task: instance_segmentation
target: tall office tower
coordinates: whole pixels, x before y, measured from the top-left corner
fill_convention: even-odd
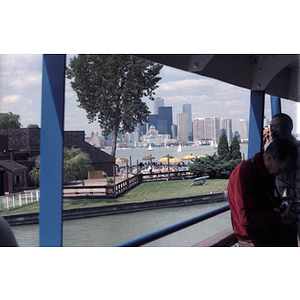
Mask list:
[[[239,123],[238,125],[239,131],[241,142],[248,141],[249,128],[249,124],[248,120],[244,119],[239,119]]]
[[[157,114],[153,115],[155,114],[152,114],[148,116],[148,122],[147,126],[148,124],[147,130],[149,129],[152,124],[155,128],[157,128],[157,124],[158,116]]]
[[[164,99],[162,98],[158,98],[160,97],[156,98],[153,102],[153,110],[152,114],[158,115],[158,109],[159,107],[163,107],[164,105]]]
[[[173,124],[172,111],[172,107],[166,107],[162,106],[158,108],[157,131],[158,129],[159,131],[159,133],[162,134],[170,134],[171,137],[171,125]]]
[[[183,113],[187,113],[188,115],[188,132],[189,140],[192,141],[193,139],[193,132],[192,117],[191,104],[183,104]]]
[[[204,127],[205,135],[205,139],[209,139],[213,141],[214,143],[218,143],[219,142],[220,132],[220,119],[216,117],[206,117],[205,120],[205,129]]]
[[[139,130],[138,133],[139,131],[138,136],[138,140],[139,142],[141,137],[143,134],[144,136],[147,130],[147,125],[149,124],[142,124],[144,125],[139,125],[137,126]]]
[[[172,139],[176,139],[177,137],[177,126],[178,125],[175,124],[171,125],[171,134],[172,132],[171,137]]]
[[[231,142],[233,137],[232,134],[232,121],[231,119],[223,118],[222,119],[222,130],[223,128],[225,132],[227,137],[228,143],[229,145]]]
[[[188,137],[188,114],[186,113],[179,113],[178,112],[177,117],[178,134],[177,139],[181,142],[186,142],[189,140]]]
[[[205,137],[204,131],[205,123],[205,118],[196,118],[192,120],[193,126],[193,140],[196,141],[200,141],[204,139]]]

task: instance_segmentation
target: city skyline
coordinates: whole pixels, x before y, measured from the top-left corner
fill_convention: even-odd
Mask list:
[[[227,118],[232,119],[232,131],[238,131],[238,119],[249,119],[250,95],[250,91],[246,89],[240,88],[223,82],[176,69],[164,66],[160,75],[162,78],[156,91],[155,97],[164,99],[164,106],[171,106],[173,115],[173,123],[177,124],[177,114],[182,112],[182,108],[184,104],[191,104],[192,108],[192,119],[204,117],[210,117]],[[41,91],[42,69],[42,55],[37,54],[31,55],[1,55],[0,56],[1,67],[0,70],[0,113],[12,112],[21,116],[21,124],[26,127],[30,124],[36,124],[41,125]],[[70,81],[66,79],[65,98],[65,130],[84,130],[87,136],[91,136],[91,133],[95,131],[101,132],[100,128],[97,121],[89,124],[84,110],[78,107],[77,98],[76,94],[72,89],[70,85]],[[297,113],[299,104],[295,102],[282,99],[282,111],[290,115],[294,122],[294,129],[293,133],[299,133],[300,120],[297,124]],[[266,118],[271,119],[270,97],[266,94],[265,109]],[[153,102],[147,99],[143,99],[147,104],[151,112],[153,112]],[[67,64],[69,63],[69,59],[75,55],[67,55]]]

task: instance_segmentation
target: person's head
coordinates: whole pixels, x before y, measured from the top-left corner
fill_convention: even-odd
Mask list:
[[[270,123],[270,127],[272,138],[273,139],[280,137],[290,136],[293,128],[293,123],[292,119],[286,114],[280,113],[274,115]]]
[[[273,175],[278,175],[290,169],[294,166],[298,156],[297,148],[294,143],[290,140],[286,138],[277,138],[273,140],[267,148],[264,154],[264,164],[268,172]]]

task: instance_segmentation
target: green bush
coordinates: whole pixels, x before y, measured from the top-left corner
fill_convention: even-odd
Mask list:
[[[196,159],[193,164],[190,165],[189,170],[192,173],[196,175],[201,177],[204,176],[209,176],[209,178],[214,179],[216,178],[221,179],[228,179],[230,175],[233,170],[241,161],[240,159],[232,159],[228,161],[226,161],[215,153],[212,155],[208,155],[205,157],[201,157]]]

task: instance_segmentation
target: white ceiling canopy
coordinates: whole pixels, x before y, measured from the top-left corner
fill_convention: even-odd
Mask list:
[[[299,54],[267,54],[269,55],[251,54],[247,55],[241,54],[218,54],[214,55],[208,54],[156,54],[149,55],[143,54],[138,56],[156,62],[169,66],[219,80],[241,87],[258,91],[264,91],[268,94],[274,96],[295,101],[300,102],[299,83]]]

